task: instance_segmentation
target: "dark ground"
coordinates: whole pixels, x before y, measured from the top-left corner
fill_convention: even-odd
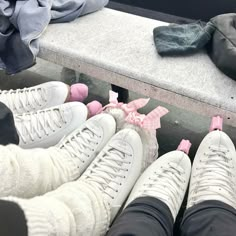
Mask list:
[[[215,16],[220,14],[236,12],[236,0],[111,0],[110,3],[114,2],[139,7],[144,9],[148,9],[153,11],[160,12],[183,17],[193,19],[207,21],[211,18]]]

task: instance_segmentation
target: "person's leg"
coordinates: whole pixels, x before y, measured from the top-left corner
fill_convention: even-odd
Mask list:
[[[181,225],[181,235],[184,236],[230,236],[235,235],[236,229],[236,210],[232,206],[220,201],[211,200],[207,201],[204,201],[198,204],[193,206],[186,211]]]
[[[152,197],[140,197],[131,202],[124,210],[121,214],[115,221],[111,227],[107,235],[112,236],[129,236],[133,235],[138,236],[171,236],[172,234],[174,221],[171,213],[168,206],[163,202],[156,198]]]
[[[101,236],[105,234],[111,221],[113,220],[129,193],[136,180],[141,172],[142,156],[142,144],[139,135],[133,130],[126,129],[119,132],[114,136],[111,139],[78,181],[64,184],[56,190],[39,197],[34,198],[30,200],[10,197],[2,199],[17,203],[23,211],[27,222],[28,230],[28,236],[53,236],[57,235],[68,236],[75,236],[79,235],[84,236]],[[13,236],[7,234],[3,236]]]
[[[114,118],[107,114],[101,114],[92,118],[87,121],[71,134],[59,143],[58,147],[52,147],[48,149],[23,149],[15,145],[0,146],[0,151],[1,155],[0,162],[0,174],[1,178],[0,185],[0,197],[13,196],[28,198],[43,194],[54,189],[67,182],[76,180],[85,170],[104,146],[115,133],[116,126]]]
[[[200,145],[196,154],[193,165],[190,186],[186,213],[185,214],[181,226],[181,236],[230,236],[235,235],[236,231],[236,177],[235,173],[236,167],[236,154],[234,145],[228,136],[224,132],[216,130],[210,133],[206,136]]]
[[[1,101],[0,104],[0,143],[1,145],[14,144],[19,144],[19,136],[17,132],[14,120],[12,111],[4,104]]]
[[[108,233],[108,236],[144,236],[169,236],[173,235],[173,224],[182,203],[187,187],[191,169],[190,161],[187,155],[180,151],[174,151],[164,155],[154,162],[143,174],[139,179],[133,189],[127,202],[130,203],[116,220]],[[190,143],[184,142],[180,144],[186,144],[179,147],[181,151],[183,146],[188,154]]]
[[[91,236],[101,235],[104,230],[109,226],[109,214],[108,207],[104,204],[102,195],[97,189],[92,187],[88,184],[80,181],[76,182],[66,183],[57,189],[43,196],[37,197],[30,199],[23,199],[10,197],[2,199],[18,205],[24,214],[27,224],[27,229],[28,235],[24,234],[21,236],[53,236],[57,235],[70,236],[84,235]],[[6,219],[8,225],[6,230],[9,230],[8,227],[14,227],[13,222]],[[8,233],[3,236],[16,236]],[[20,226],[24,227],[25,225],[22,221]],[[15,216],[19,219],[22,219],[22,216]]]
[[[10,201],[0,200],[0,235],[5,236],[27,236],[28,232],[26,219],[23,211],[17,203]]]

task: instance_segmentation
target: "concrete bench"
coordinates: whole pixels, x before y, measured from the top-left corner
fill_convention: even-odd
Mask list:
[[[218,114],[222,116],[229,125],[236,126],[236,82],[226,76],[217,69],[205,52],[201,52],[192,56],[163,58],[158,55],[155,48],[153,40],[153,28],[161,25],[165,25],[166,23],[105,8],[98,12],[88,15],[70,23],[50,25],[44,34],[40,39],[40,50],[39,57],[54,63],[79,71],[88,75],[108,82],[116,85],[184,109],[208,116],[212,116]]]

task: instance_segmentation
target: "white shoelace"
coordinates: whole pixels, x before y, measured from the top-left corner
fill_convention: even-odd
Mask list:
[[[125,155],[131,156],[132,155],[128,152],[120,149],[120,148],[110,145],[108,146],[111,148],[104,152],[102,156],[94,163],[88,175],[85,174],[85,178],[90,182],[92,182],[105,194],[110,198],[114,200],[114,196],[108,191],[111,190],[115,193],[119,192],[118,191],[116,187],[112,186],[113,182],[116,186],[118,185],[122,185],[122,183],[115,178],[119,177],[122,178],[126,178],[124,174],[124,172],[130,171],[128,169],[123,167],[123,164],[130,164],[130,162],[125,159]]]
[[[234,175],[232,172],[233,167],[228,163],[233,159],[227,156],[227,154],[230,151],[225,148],[221,147],[209,146],[209,152],[204,154],[208,157],[206,161],[201,161],[203,164],[201,170],[197,169],[197,173],[194,177],[196,180],[190,184],[194,187],[192,187],[192,192],[194,192],[192,201],[196,200],[200,202],[202,197],[203,201],[206,195],[218,195],[221,193],[215,189],[220,189],[225,190],[224,195],[221,196],[226,199],[234,205],[235,196],[236,192],[234,180]]]
[[[56,132],[56,130],[62,128],[62,125],[67,123],[64,117],[63,112],[60,112],[60,110],[56,108],[52,109],[49,109],[36,112],[26,113],[22,115],[15,115],[15,119],[17,126],[18,131],[21,138],[24,143],[28,143],[28,138],[30,138],[30,141],[34,142],[36,137],[35,138],[35,134],[40,139],[41,139],[45,136],[50,136],[48,135],[52,132]]]
[[[144,184],[144,189],[143,187],[141,191],[146,197],[146,195],[151,196],[158,196],[158,199],[164,202],[167,202],[177,215],[179,208],[179,197],[182,196],[178,193],[181,191],[179,190],[184,191],[184,189],[182,189],[182,183],[185,183],[185,179],[182,175],[184,174],[184,170],[178,165],[176,163],[170,162],[167,167],[163,167],[155,172],[155,176],[149,178],[149,180],[148,184]]]
[[[23,89],[12,90],[6,91],[7,90],[1,91],[0,92],[0,101],[4,101],[8,103],[9,107],[18,112],[27,111],[33,111],[36,107],[40,107],[42,103],[43,102],[47,102],[46,92],[44,89],[38,88],[37,89],[33,88],[25,88]]]
[[[89,150],[92,152],[96,151],[94,146],[96,146],[99,144],[97,139],[94,137],[101,138],[101,136],[97,134],[96,130],[89,126],[89,124],[77,133],[70,137],[65,139],[65,140],[60,146],[60,148],[66,150],[69,154],[69,155],[77,158],[79,159],[81,163],[85,163],[85,161],[84,157],[91,157],[88,154],[87,150]]]

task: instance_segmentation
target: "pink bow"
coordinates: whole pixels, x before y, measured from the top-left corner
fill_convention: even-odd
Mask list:
[[[126,116],[126,121],[131,124],[133,124],[141,127],[142,128],[149,130],[153,130],[157,129],[161,127],[160,118],[167,114],[169,112],[166,108],[159,106],[157,108],[152,111],[148,114],[147,115],[141,114],[137,112],[133,112],[129,113],[127,117]]]
[[[109,91],[109,102],[111,103],[102,108],[102,110],[105,110],[107,108],[119,108],[123,110],[126,114],[127,116],[130,112],[134,112],[143,107],[148,103],[150,99],[138,99],[131,102],[127,104],[125,104],[121,102],[119,103],[117,99],[118,97],[118,93],[112,92],[114,91]]]

